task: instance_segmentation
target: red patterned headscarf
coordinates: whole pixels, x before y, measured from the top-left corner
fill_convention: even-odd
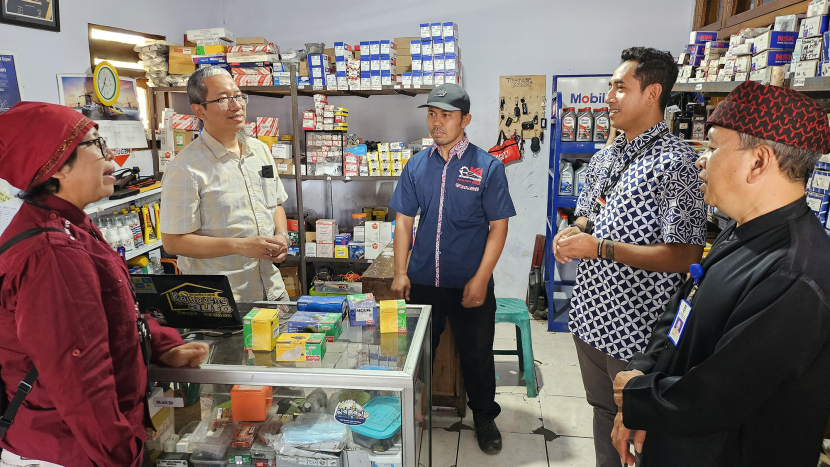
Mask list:
[[[733,90],[723,102],[719,104],[709,118],[707,123],[783,144],[824,154],[830,152],[830,131],[827,114],[817,102],[803,94],[792,89],[773,86],[767,86],[748,80]]]
[[[13,186],[25,191],[47,180],[56,173],[88,132],[98,124],[69,107],[45,103],[33,102],[20,102],[5,113],[0,114],[0,176]]]

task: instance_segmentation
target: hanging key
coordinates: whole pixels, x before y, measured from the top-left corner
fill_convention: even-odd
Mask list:
[[[522,113],[526,115],[528,114],[528,108],[524,98],[521,98]]]
[[[538,114],[539,113],[535,114],[532,121],[533,121],[534,125],[538,124],[539,120]]]
[[[541,131],[539,137],[540,142],[544,143],[544,131]]]
[[[506,127],[509,127],[513,122],[514,121],[512,116],[508,116],[505,122]]]
[[[547,118],[543,117],[541,120],[541,122],[540,126],[542,129],[546,129],[548,124],[548,122]]]
[[[514,110],[514,114],[516,118],[520,117],[521,113],[521,111],[519,107],[519,100],[517,96]]]
[[[505,99],[503,96],[500,101],[500,110],[503,111],[504,109],[505,103]]]

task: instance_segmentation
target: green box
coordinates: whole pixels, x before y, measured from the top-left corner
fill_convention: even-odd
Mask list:
[[[258,308],[253,308],[243,319],[243,326],[244,348],[246,350],[253,350],[253,342],[252,321],[255,316],[259,313],[260,309]]]
[[[341,313],[296,312],[287,322],[287,332],[292,333],[322,333],[326,335],[326,342],[334,342],[341,336],[343,329],[342,322],[343,318]]]

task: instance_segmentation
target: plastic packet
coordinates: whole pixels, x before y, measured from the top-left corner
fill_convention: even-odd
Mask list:
[[[282,443],[287,446],[304,449],[337,452],[342,450],[348,438],[348,428],[344,425],[335,420],[333,416],[328,414],[306,413],[298,416],[296,420],[285,425],[283,429]]]
[[[144,60],[141,60],[137,63],[144,68],[155,65],[158,65],[166,62],[165,58],[159,57],[155,57],[157,58],[152,58]]]
[[[222,428],[226,427],[230,427],[232,425],[231,408],[215,408],[211,414],[212,422],[212,429]]]

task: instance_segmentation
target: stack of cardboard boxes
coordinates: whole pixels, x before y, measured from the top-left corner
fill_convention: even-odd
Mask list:
[[[241,38],[237,40],[237,44],[228,49],[227,58],[231,73],[238,86],[269,86],[274,84],[287,83],[282,64],[280,63],[279,48],[274,44],[261,37]]]
[[[828,222],[828,208],[830,205],[830,155],[824,155],[818,162],[811,178],[808,183],[807,202],[822,224],[830,236],[830,222]]]
[[[377,151],[368,151],[367,155],[368,173],[369,176],[400,176],[403,166],[407,163],[410,158],[412,153],[403,142],[393,142],[389,143],[379,143],[377,147]]]
[[[753,52],[752,61],[752,70],[748,79],[765,84],[771,84],[782,85],[786,72],[792,59],[792,53],[795,48],[797,33],[788,31],[769,31],[755,38],[752,43]]]
[[[420,43],[416,40],[410,42],[411,65],[412,69],[411,73],[403,72],[401,78],[401,83],[405,85],[422,86],[435,86],[447,83],[462,84],[460,53],[458,42],[458,24],[451,22],[443,23],[421,23]]]

